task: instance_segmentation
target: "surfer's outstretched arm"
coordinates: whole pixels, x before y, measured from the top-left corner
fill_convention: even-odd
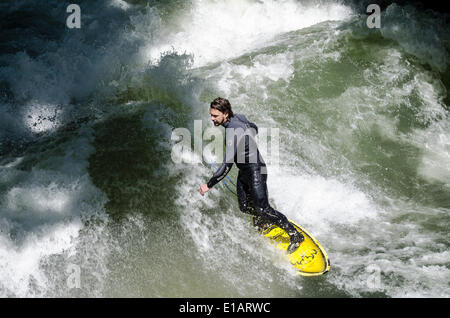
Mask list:
[[[238,139],[234,132],[234,129],[226,129],[226,133],[225,142],[226,143],[225,154],[223,162],[214,174],[207,184],[208,188],[211,188],[225,177],[231,169],[233,165],[235,156],[237,149],[237,141]]]
[[[213,175],[207,184],[208,188],[211,188],[225,177],[231,169],[233,164],[234,163],[229,163],[223,162],[221,165]]]
[[[228,173],[231,169],[233,165],[235,156],[237,149],[237,137],[233,133],[230,137],[227,130],[227,134],[225,139],[226,143],[226,151],[223,162],[208,182],[207,184],[203,184],[200,189],[200,192],[202,195],[208,191],[216,184],[222,180]],[[229,139],[233,142],[228,142]]]
[[[216,184],[226,176],[231,169],[233,163],[225,163],[224,161],[214,174],[207,184],[203,184],[200,189],[200,193],[203,195],[208,191]]]

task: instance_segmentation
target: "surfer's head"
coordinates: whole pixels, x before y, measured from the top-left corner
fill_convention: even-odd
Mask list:
[[[211,119],[213,122],[215,126],[217,126],[222,125],[228,121],[228,119],[234,116],[233,111],[232,111],[230,102],[226,99],[224,98],[218,97],[211,102],[210,107],[210,111]]]

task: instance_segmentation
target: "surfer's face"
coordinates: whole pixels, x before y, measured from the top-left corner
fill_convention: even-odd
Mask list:
[[[211,119],[213,122],[215,126],[223,125],[227,120],[228,118],[228,113],[225,113],[225,114],[216,109],[212,108],[210,108],[210,111]]]

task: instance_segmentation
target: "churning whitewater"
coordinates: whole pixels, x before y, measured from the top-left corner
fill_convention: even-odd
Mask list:
[[[380,28],[368,28],[366,8],[351,1],[255,0],[126,1],[122,0],[78,1],[81,12],[81,28],[70,29],[66,26],[67,4],[57,0],[41,2],[24,0],[0,4],[1,43],[0,72],[0,297],[450,297],[450,240],[450,145],[448,36],[444,14],[411,5],[390,4],[381,13]],[[220,183],[203,198],[197,189],[211,177],[213,170],[194,147],[174,160],[172,132],[179,127],[189,129],[195,143],[195,121],[201,120],[203,129],[213,127],[208,115],[209,104],[217,95],[229,99],[235,112],[241,113],[261,127],[277,129],[279,133],[279,163],[268,162],[268,188],[271,205],[314,235],[327,251],[332,267],[328,274],[312,278],[298,276],[282,255],[252,228],[249,216],[240,212],[235,198]],[[234,181],[238,173],[235,166],[228,175]],[[218,163],[223,159],[213,156],[210,160]]]

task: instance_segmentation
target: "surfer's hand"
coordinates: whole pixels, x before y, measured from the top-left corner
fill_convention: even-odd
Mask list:
[[[209,188],[208,188],[207,184],[202,184],[200,188],[200,193],[202,196],[211,189]]]

